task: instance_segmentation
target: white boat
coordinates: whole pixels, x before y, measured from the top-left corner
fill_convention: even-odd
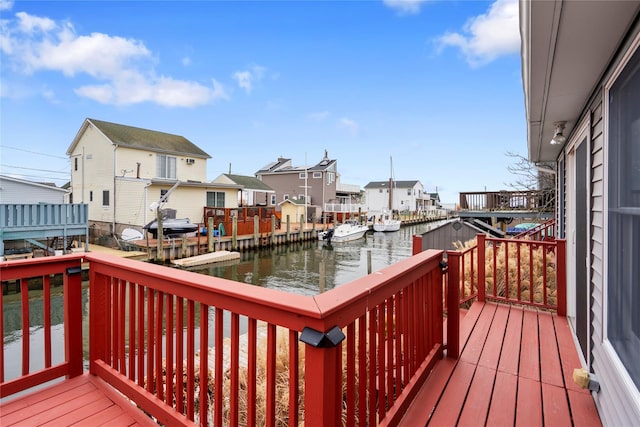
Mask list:
[[[374,221],[373,226],[374,231],[383,232],[388,232],[399,231],[401,224],[401,220],[394,218],[392,212],[390,211],[393,207],[393,193],[395,189],[394,182],[393,171],[392,158],[391,161],[391,176],[389,180],[389,189],[388,187],[389,194],[388,209],[385,209],[377,220]]]
[[[318,239],[330,243],[328,244],[346,242],[356,240],[364,237],[365,233],[369,230],[369,227],[354,220],[347,220],[345,222],[327,230],[318,232]]]
[[[390,212],[384,212],[375,222],[374,220],[373,227],[374,231],[383,232],[387,232],[398,231],[401,225],[401,221],[394,218]]]

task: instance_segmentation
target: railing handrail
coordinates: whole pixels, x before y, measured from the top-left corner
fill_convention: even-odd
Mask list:
[[[255,347],[249,351],[255,376],[256,326],[265,322],[267,330],[267,376],[275,383],[276,332],[288,336],[290,373],[290,412],[297,408],[298,369],[304,373],[304,414],[307,425],[334,425],[341,416],[340,398],[348,403],[343,415],[360,423],[397,422],[438,358],[442,357],[442,251],[429,250],[365,277],[315,296],[304,296],[99,253],[87,253],[0,263],[3,281],[62,272],[74,280],[65,290],[65,339],[70,362],[48,368],[47,374],[34,376],[28,372],[15,381],[2,382],[2,396],[9,395],[57,376],[75,376],[82,372],[82,319],[80,264],[88,265],[90,277],[89,370],[104,379],[165,425],[188,425],[194,418],[194,401],[199,400],[199,414],[215,414],[214,425],[222,415],[222,381],[216,381],[211,406],[214,412],[207,410],[209,389],[201,386],[199,395],[180,393],[184,384],[209,384],[208,378],[220,378],[228,370],[233,385],[238,386],[239,317],[246,318],[248,339]],[[205,356],[212,345],[217,349],[231,352],[231,366],[223,368],[222,356],[217,354],[213,363]],[[275,384],[271,384],[266,408],[268,418],[273,419],[275,408]],[[230,315],[230,349],[223,344],[223,316]],[[304,337],[310,331],[332,341],[326,345]],[[213,312],[216,338],[208,338],[208,320]],[[176,407],[168,400],[174,373],[175,378]],[[199,374],[195,374],[194,363],[197,353],[201,354]],[[298,362],[296,349],[303,345],[305,360]],[[237,391],[228,391],[231,402],[238,402]],[[199,327],[200,348],[195,343],[195,330]],[[291,414],[291,422],[297,424],[297,414]],[[185,339],[176,331],[187,330]],[[354,379],[358,371],[362,376],[360,382]],[[165,316],[165,308],[176,316]],[[70,262],[74,270],[63,269]],[[343,385],[348,390],[343,397]]]

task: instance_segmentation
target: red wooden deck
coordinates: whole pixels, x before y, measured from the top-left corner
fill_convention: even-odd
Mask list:
[[[601,422],[592,397],[589,392],[576,386],[572,379],[573,369],[581,367],[566,317],[517,306],[475,302],[461,321],[459,359],[445,359],[437,364],[400,424],[410,426],[424,425],[435,426],[505,426],[600,426]]]
[[[111,426],[115,427],[124,426],[158,426],[147,415],[99,379],[89,374],[84,375],[67,380],[50,387],[22,396],[16,397],[0,405],[0,425],[4,427],[13,426]]]

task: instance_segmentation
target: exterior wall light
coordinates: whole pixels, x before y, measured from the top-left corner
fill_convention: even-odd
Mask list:
[[[554,123],[555,129],[554,135],[550,142],[550,144],[554,145],[563,144],[566,142],[566,138],[563,134],[564,129],[566,124],[566,121],[561,121],[563,122],[558,122]]]

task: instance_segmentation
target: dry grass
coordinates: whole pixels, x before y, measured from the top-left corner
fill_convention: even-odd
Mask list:
[[[524,301],[530,301],[533,289],[533,302],[539,304],[544,303],[545,270],[546,270],[546,285],[547,305],[556,305],[556,267],[554,254],[545,252],[545,246],[532,244],[521,244],[509,242],[496,245],[487,244],[485,255],[485,288],[487,296],[494,295],[498,297]],[[464,276],[465,294],[469,294],[472,281],[471,274],[471,257],[465,257]],[[460,251],[474,247],[477,243],[475,238],[463,243],[458,241],[454,243],[455,248]],[[477,283],[477,268],[474,268],[473,283]],[[518,299],[518,281],[520,285],[520,296]],[[495,251],[495,270],[494,267],[494,249]],[[508,251],[508,257],[504,254]],[[520,247],[518,256],[518,246]],[[477,258],[473,258],[475,263]]]
[[[277,327],[276,340],[275,365],[275,422],[277,426],[289,426],[290,413],[289,408],[290,391],[289,387],[290,375],[288,330]],[[258,328],[258,336],[256,348],[256,379],[255,384],[256,396],[255,403],[256,425],[267,425],[266,411],[267,405],[267,342],[266,325],[262,324]],[[240,337],[240,356],[238,374],[238,425],[247,425],[249,405],[248,397],[247,338],[246,334]],[[231,341],[228,337],[223,342],[223,384],[222,411],[223,425],[228,425],[232,409],[230,401],[231,389],[231,366],[230,361]],[[299,369],[297,382],[298,392],[298,425],[304,425],[304,385],[305,343],[298,342]],[[213,368],[215,364],[215,349],[210,348],[208,357],[209,375],[208,387],[209,407],[208,421],[212,426],[214,417],[214,410],[215,374]],[[184,375],[184,392],[185,396],[187,387],[194,388],[196,414],[195,421],[199,423],[198,405],[200,385],[199,378],[200,354],[195,355],[195,367],[196,375],[195,384],[186,384],[186,372]],[[343,396],[346,396],[346,345],[343,345]],[[358,373],[358,357],[356,357],[355,381],[356,387],[356,400],[354,404],[357,409],[358,398],[357,389],[359,380]],[[186,371],[186,361],[183,365]],[[174,394],[175,392],[175,377],[174,379]],[[162,375],[166,375],[165,369]]]

